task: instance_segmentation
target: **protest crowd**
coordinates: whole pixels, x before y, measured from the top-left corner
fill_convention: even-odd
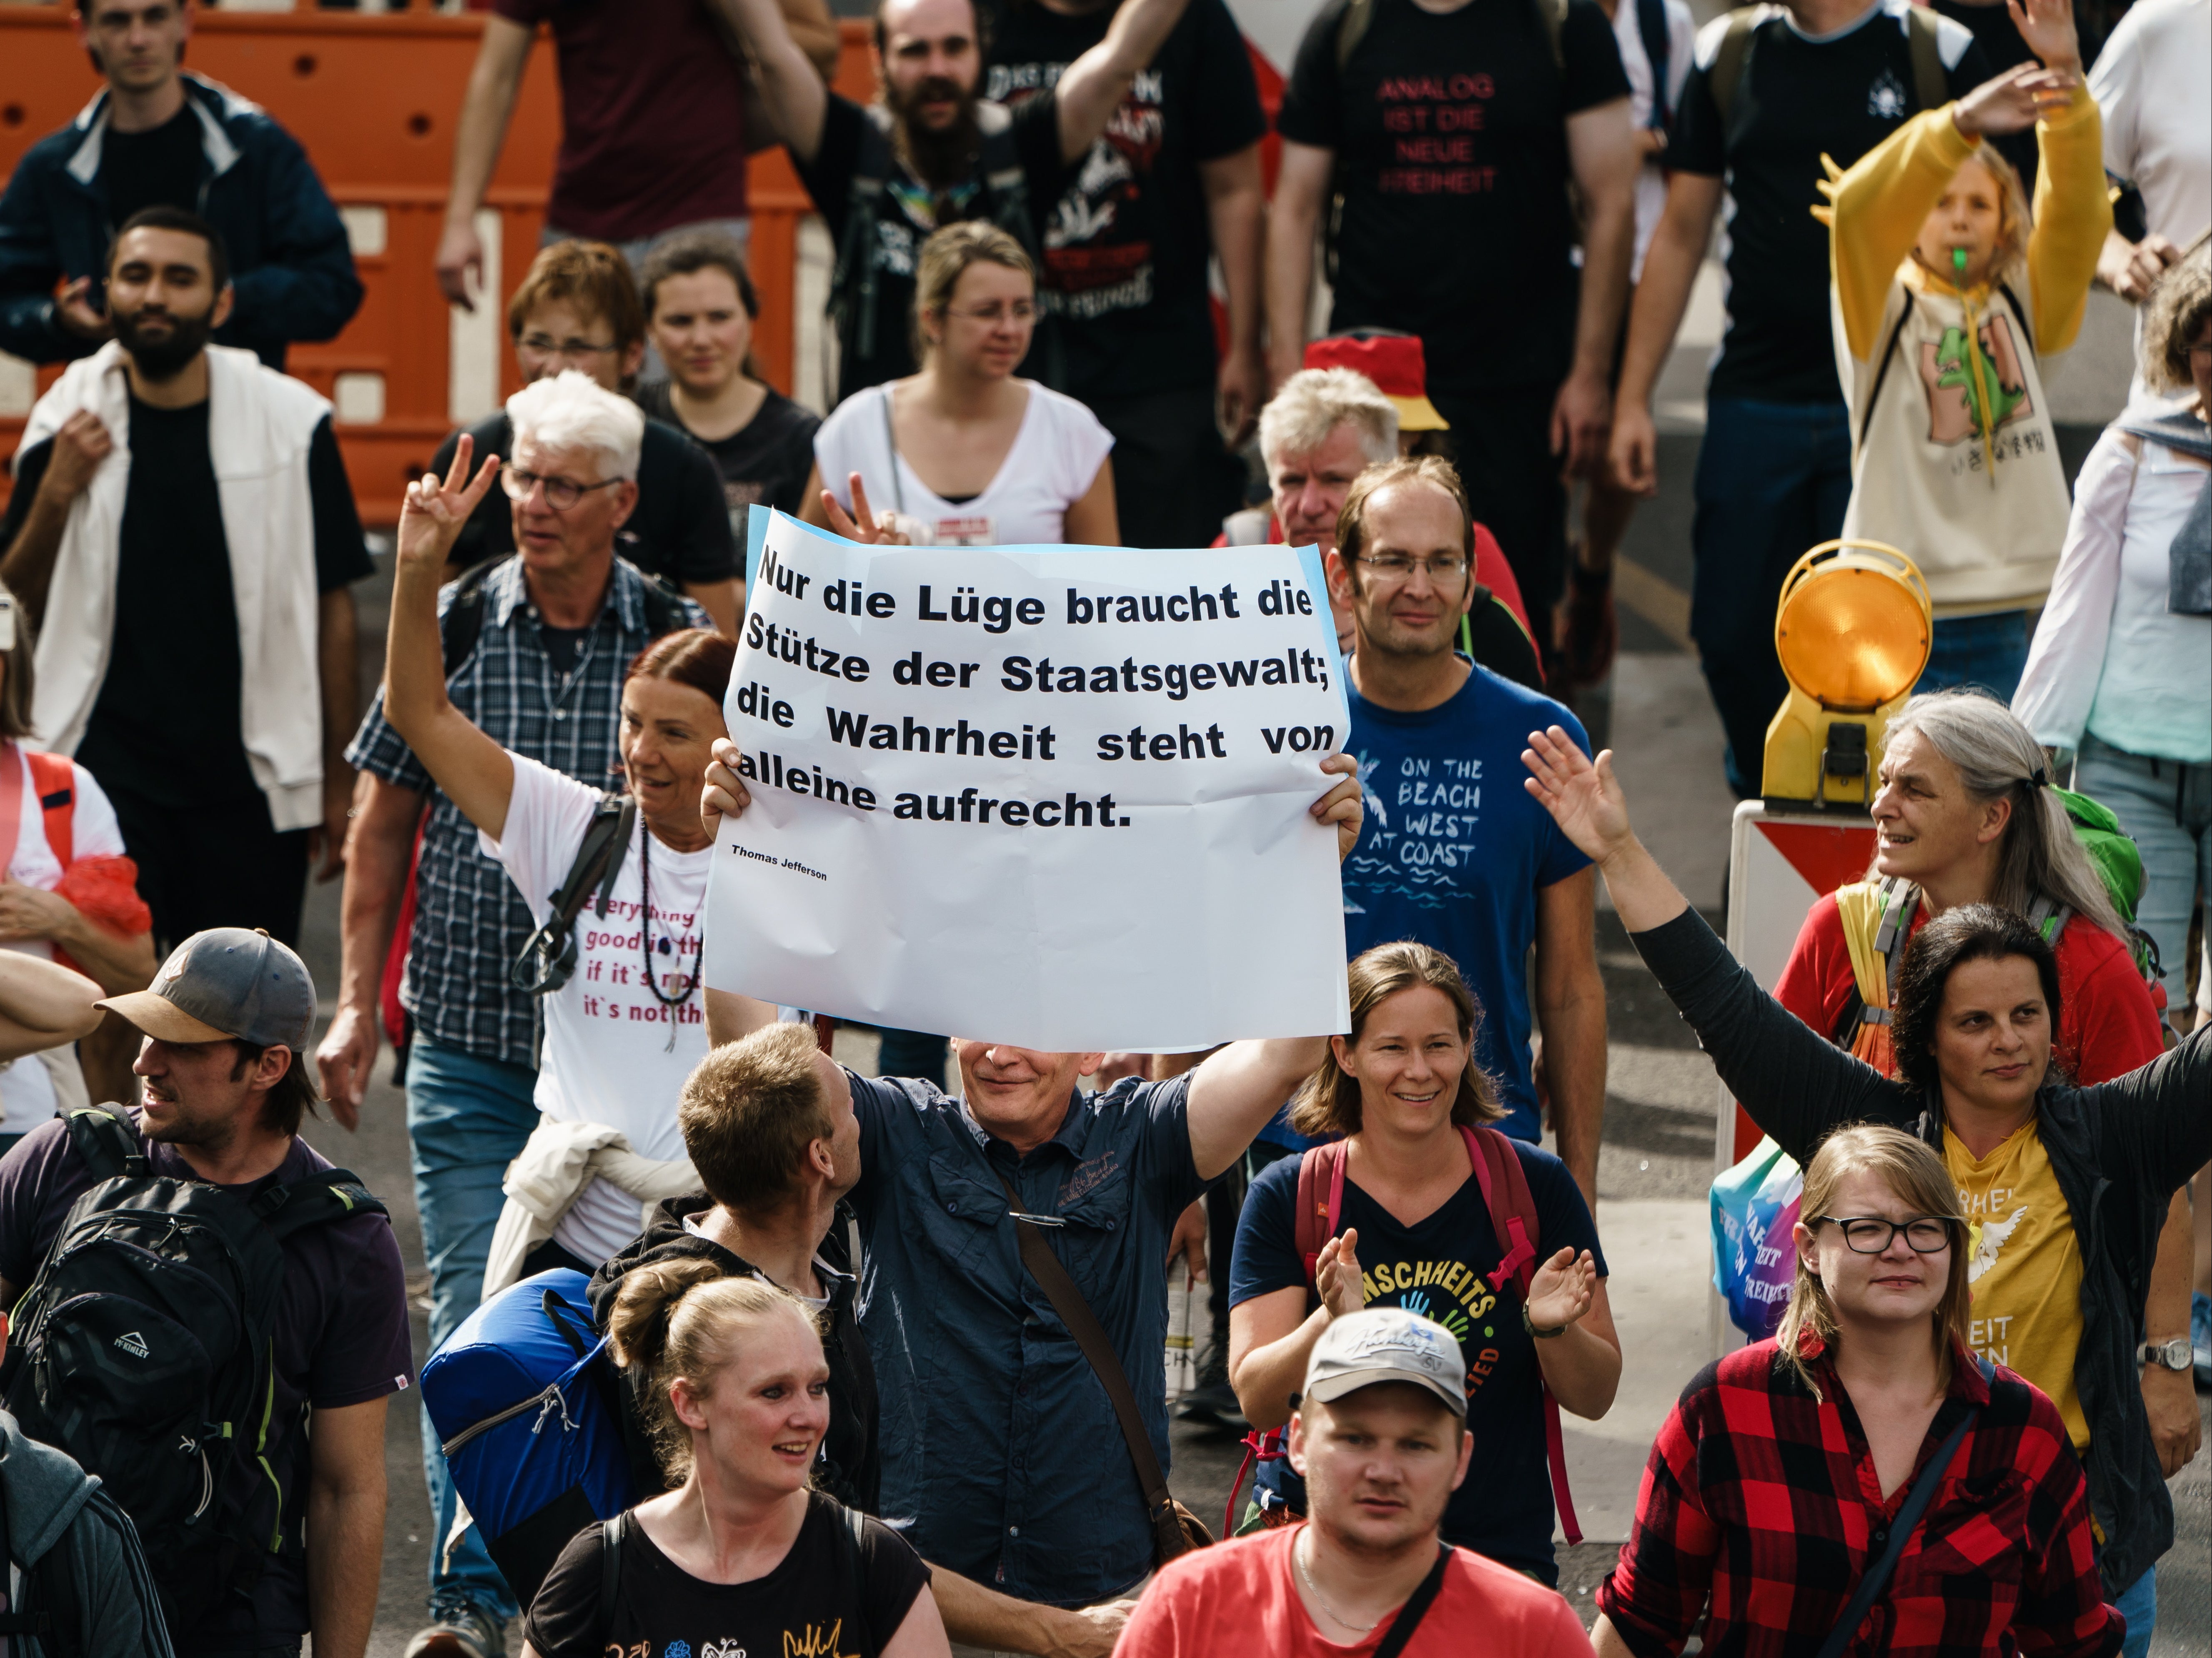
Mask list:
[[[1279,88],[1266,92],[1225,0],[878,0],[869,103],[835,89],[838,25],[823,0],[490,0],[455,134],[436,284],[502,319],[520,391],[447,435],[392,525],[362,525],[332,404],[285,367],[364,303],[341,213],[301,143],[248,96],[186,67],[194,0],[58,0],[102,84],[76,120],[29,145],[0,197],[0,349],[44,367],[0,524],[0,1655],[362,1658],[377,1619],[392,1411],[419,1411],[431,1565],[405,1658],[1289,1654],[2148,1654],[2212,1354],[2212,0],[1803,0],[1694,15],[1684,0],[1318,0]],[[832,1059],[839,1015],[771,974],[720,979],[734,837],[787,807],[981,826],[1079,882],[1156,789],[1227,757],[1208,715],[1098,739],[1122,804],[1053,782],[1082,701],[1198,694],[1211,666],[1154,668],[1103,597],[1066,601],[1097,666],[1008,656],[1005,696],[954,664],[829,651],[761,616],[796,590],[768,537],[945,574],[994,546],[1172,554],[1177,623],[1242,619],[1228,561],[1310,547],[1272,602],[1300,648],[1245,669],[1249,696],[1331,695],[1350,725],[1296,726],[1249,838],[1329,847],[1328,957],[1251,964],[1346,1011],[1334,1027],[1150,1052],[1012,1047],[957,982],[880,1036],[875,1075]],[[1772,609],[1807,550],[1840,537],[1909,553],[1926,639],[1860,763],[1872,864],[1811,904],[1771,986],[1742,965],[1638,837],[1630,793],[1577,715],[1616,659],[1619,551],[1660,475],[1654,396],[1720,222],[1728,321],[1705,386],[1687,620],[1738,800],[1756,801],[1792,695]],[[1560,1418],[1602,1419],[1640,1356],[1616,1324],[1597,1175],[1608,1078],[1600,897],[1801,1193],[1767,1311],[1667,1412],[1589,1624],[1563,1595],[1555,1534],[1579,1542]],[[823,410],[763,372],[745,162],[780,145],[830,238]],[[562,126],[541,246],[499,294],[477,225],[540,26],[556,46]],[[359,1127],[386,1049],[404,1096],[433,1359],[417,1365],[400,1243],[384,1199],[324,1153]],[[2136,372],[2124,413],[2069,461],[2045,390],[2097,288],[2134,307]],[[973,729],[832,710],[808,771],[791,712],[799,679],[842,696],[921,683],[989,697]],[[964,896],[958,926],[1020,976],[1069,930],[1042,882]],[[1225,1516],[1193,1515],[1168,1489],[1176,1418],[1244,1434],[1249,1470]],[[1011,762],[1024,799],[883,793],[865,747]],[[1105,948],[1182,972],[1206,920],[1128,890]],[[318,986],[301,953],[309,880],[342,883],[338,980]],[[1169,1275],[1200,1284],[1195,1374],[1169,1394]],[[994,637],[1043,616],[960,588],[946,614]],[[373,544],[391,570],[389,618],[363,629]]]

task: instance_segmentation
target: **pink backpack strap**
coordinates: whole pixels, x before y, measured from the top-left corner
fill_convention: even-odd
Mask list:
[[[1335,1141],[1310,1148],[1302,1154],[1297,1188],[1295,1243],[1301,1257],[1309,1286],[1316,1281],[1319,1254],[1328,1240],[1336,1236],[1340,1224],[1346,1156],[1345,1142]],[[1328,1190],[1325,1203],[1321,1195],[1321,1185],[1326,1180]]]
[[[1507,1281],[1514,1282],[1525,1304],[1538,1260],[1534,1203],[1518,1165],[1518,1155],[1504,1135],[1486,1126],[1480,1129],[1460,1126],[1503,1255],[1498,1267],[1485,1279],[1501,1295]],[[1548,1466],[1555,1501],[1564,1534],[1571,1546],[1583,1540],[1568,1481],[1559,1404],[1547,1385],[1541,1386]],[[1505,1187],[1509,1203],[1502,1212],[1498,1199],[1499,1187]]]

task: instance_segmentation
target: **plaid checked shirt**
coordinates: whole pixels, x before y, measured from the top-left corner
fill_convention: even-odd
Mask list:
[[[1661,1430],[1646,1467],[1633,1534],[1596,1601],[1638,1658],[1677,1654],[1710,1600],[1703,1651],[1747,1658],[1813,1654],[1832,1630],[1863,1572],[1888,1543],[1885,1527],[1962,1412],[1986,1405],[1949,1466],[1921,1524],[1845,1654],[1918,1658],[2009,1654],[2112,1655],[2120,1648],[2124,1622],[2104,1600],[2096,1570],[2083,1474],[2051,1400],[2007,1369],[1988,1384],[1964,1351],[1909,1478],[1884,1500],[1860,1420],[1826,1357],[1812,1360],[1825,1401],[1816,1403],[1770,1339],[1729,1355],[1694,1378]]]
[[[386,718],[380,689],[346,755],[350,762],[390,783],[429,795],[430,809],[417,866],[417,906],[401,997],[419,1033],[444,1047],[527,1067],[535,1066],[538,1012],[535,999],[511,987],[509,966],[534,928],[528,908],[500,864],[478,850],[477,829],[430,776]],[[580,644],[574,672],[563,679],[545,653],[537,608],[527,600],[520,560],[508,560],[485,580],[483,625],[472,653],[447,682],[451,700],[475,725],[503,746],[597,787],[617,786],[620,687],[629,660],[649,641],[642,575],[618,557],[605,603]],[[703,610],[684,602],[694,626],[712,626]],[[440,595],[441,618],[452,601],[456,586],[448,583]]]

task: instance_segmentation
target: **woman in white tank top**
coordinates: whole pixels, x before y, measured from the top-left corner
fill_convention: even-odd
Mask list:
[[[854,538],[936,545],[1115,544],[1119,538],[1110,460],[1111,435],[1082,404],[1012,373],[1029,349],[1036,322],[1035,270],[1014,238],[988,224],[969,221],[937,231],[924,246],[918,264],[915,325],[923,368],[913,376],[860,392],[834,410],[815,434],[815,469],[805,494],[805,519]],[[855,529],[855,501],[871,534]]]

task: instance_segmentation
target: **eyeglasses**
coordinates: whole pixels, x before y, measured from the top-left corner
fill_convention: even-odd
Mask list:
[[[998,303],[964,309],[945,307],[945,315],[979,321],[992,326],[1009,319],[1016,323],[1034,323],[1038,314],[1036,305],[1028,301],[1015,301],[1009,303]]]
[[[597,343],[574,338],[558,342],[541,333],[522,336],[518,342],[518,349],[538,357],[584,358],[617,352],[622,349],[618,343]]]
[[[1462,555],[1441,555],[1427,559],[1415,559],[1400,555],[1386,555],[1379,556],[1358,556],[1356,562],[1370,568],[1379,580],[1394,584],[1409,580],[1416,569],[1425,572],[1432,581],[1442,587],[1457,585],[1469,569],[1469,561]]]
[[[1911,1250],[1923,1254],[1939,1253],[1951,1243],[1953,1222],[1938,1217],[1917,1217],[1902,1223],[1871,1217],[1842,1218],[1826,1216],[1815,1218],[1813,1224],[1833,1224],[1842,1230],[1847,1248],[1855,1253],[1873,1256],[1885,1252],[1899,1232],[1904,1234]]]
[[[509,468],[498,474],[502,489],[510,499],[519,503],[527,501],[535,489],[542,485],[546,505],[556,513],[564,513],[574,507],[585,494],[612,486],[624,481],[617,477],[585,485],[565,477]]]

